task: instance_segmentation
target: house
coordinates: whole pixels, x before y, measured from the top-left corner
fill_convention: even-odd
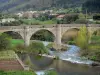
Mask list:
[[[59,14],[56,18],[59,20],[63,19],[66,15],[64,14],[60,15]]]
[[[3,19],[2,18],[1,23],[10,22],[15,21],[15,19],[13,18],[5,18],[7,19]]]
[[[29,11],[23,13],[23,17],[28,18],[28,19],[33,18],[33,13]]]

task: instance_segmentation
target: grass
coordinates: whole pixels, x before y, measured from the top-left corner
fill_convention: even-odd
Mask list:
[[[4,72],[6,71],[0,71],[0,75],[36,75],[34,72],[30,71],[10,71]]]
[[[19,44],[24,44],[24,40],[20,39],[13,39],[11,40],[12,46],[15,46]]]
[[[92,42],[100,44],[100,36],[92,36],[91,39]]]
[[[14,51],[8,50],[6,51],[0,51],[0,57],[1,61],[3,59],[16,59],[16,53]]]

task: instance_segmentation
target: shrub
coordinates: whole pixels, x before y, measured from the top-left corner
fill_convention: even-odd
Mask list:
[[[58,21],[58,23],[63,24],[68,24],[72,23],[78,19],[79,19],[79,18],[77,14],[75,15],[66,15],[62,20]]]
[[[32,53],[41,54],[48,53],[47,49],[46,48],[42,42],[33,42],[29,45],[28,50],[31,54]]]
[[[83,49],[87,49],[88,45],[89,35],[88,35],[86,26],[82,26],[84,27],[81,27],[77,37],[75,41],[77,46],[78,46],[82,49],[85,50]]]
[[[11,48],[11,37],[6,34],[1,34],[0,37],[0,50],[5,50]]]
[[[27,48],[23,45],[21,44],[19,44],[12,48],[14,51],[24,53],[22,52],[27,52]]]
[[[89,22],[85,19],[78,19],[73,23],[80,24],[87,24]]]
[[[68,44],[71,45],[75,45],[75,41],[68,41]]]

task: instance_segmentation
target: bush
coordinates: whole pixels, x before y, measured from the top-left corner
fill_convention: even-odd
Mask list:
[[[77,14],[75,15],[66,15],[63,19],[58,21],[58,23],[63,24],[68,24],[72,23],[78,19],[79,19],[78,15]]]
[[[75,45],[75,41],[68,41],[68,44],[71,45]]]
[[[54,51],[59,50],[63,51],[67,50],[67,47],[63,45],[58,45],[55,43],[51,43],[47,45],[47,49],[48,48]]]
[[[89,22],[85,19],[78,19],[73,23],[80,24],[87,24]]]
[[[5,50],[11,48],[11,37],[6,34],[1,34],[0,37],[0,50]]]
[[[82,49],[85,50],[83,49],[87,49],[88,46],[89,36],[87,32],[87,30],[86,26],[82,26],[84,27],[81,27],[79,33],[78,31],[78,35],[75,41],[77,46],[78,46]]]
[[[23,45],[21,44],[19,44],[17,45],[12,48],[15,52],[19,52],[24,53],[22,52],[27,52],[27,48]]]
[[[33,42],[29,45],[28,49],[29,53],[33,53],[40,54],[48,53],[47,49],[46,48],[42,42]]]

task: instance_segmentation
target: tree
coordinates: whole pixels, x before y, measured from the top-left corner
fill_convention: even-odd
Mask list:
[[[10,42],[11,38],[11,37],[6,34],[2,33],[4,34],[0,34],[0,50],[5,50],[10,48],[11,46],[11,40]]]
[[[69,15],[71,14],[67,15],[61,20],[57,22],[61,24],[68,24],[72,23],[78,19],[79,19],[79,16],[77,14]]]
[[[76,45],[77,45],[82,49],[87,49],[88,45],[88,41],[89,37],[88,32],[87,34],[88,31],[86,27],[87,26],[82,26],[84,27],[81,27],[77,37],[75,41],[76,41]]]
[[[94,16],[93,14],[93,19],[96,20],[100,20],[100,14],[95,14]]]
[[[88,13],[100,13],[100,0],[88,0],[84,3],[83,2],[82,8],[82,10],[85,14],[86,10]]]
[[[48,53],[47,49],[46,48],[42,42],[33,42],[29,45],[28,50],[29,53],[41,54]]]

